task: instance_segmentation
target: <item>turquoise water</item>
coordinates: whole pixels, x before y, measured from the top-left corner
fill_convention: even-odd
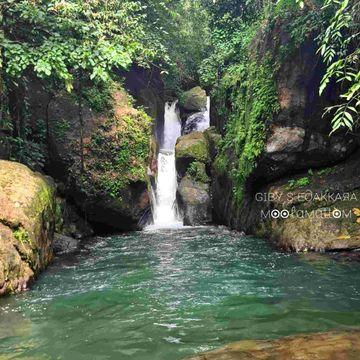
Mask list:
[[[286,254],[274,251],[263,240],[242,236],[238,233],[216,228],[194,228],[174,231],[136,232],[120,236],[95,239],[75,255],[59,259],[42,274],[30,291],[11,297],[0,299],[0,359],[98,359],[165,360],[180,359],[195,352],[208,350],[239,339],[272,338],[299,333],[360,326],[360,263],[334,260],[327,256]]]

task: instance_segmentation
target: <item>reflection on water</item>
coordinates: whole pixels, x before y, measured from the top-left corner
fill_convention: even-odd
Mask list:
[[[182,230],[139,232],[95,240],[77,255],[59,260],[44,273],[29,292],[0,300],[0,359],[89,359],[174,360],[230,342],[243,339],[271,338],[303,332],[324,331],[329,329],[354,327],[360,325],[360,284],[358,280],[360,264],[335,261],[327,256],[286,254],[274,251],[262,240],[249,237],[242,237],[238,233],[216,228],[188,228]]]

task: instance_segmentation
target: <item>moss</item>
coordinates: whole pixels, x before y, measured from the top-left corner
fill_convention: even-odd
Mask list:
[[[146,181],[146,169],[148,161],[152,119],[141,109],[139,110],[132,109],[124,112],[124,114],[112,116],[92,134],[89,144],[87,145],[86,170],[81,179],[83,190],[88,193],[100,193],[105,194],[112,198],[121,200],[121,192],[130,182]]]
[[[111,83],[101,82],[83,90],[83,97],[88,106],[93,110],[98,113],[106,113],[113,109],[113,105],[114,100],[112,94],[115,85]]]
[[[39,188],[33,201],[31,205],[27,208],[26,212],[29,217],[33,219],[37,218],[40,214],[44,212],[44,210],[49,210],[43,214],[44,219],[42,220],[48,221],[48,217],[53,215],[55,210],[55,204],[54,200],[55,190],[52,184],[47,181],[43,181],[38,184]]]
[[[213,167],[216,172],[220,175],[224,175],[226,172],[228,164],[228,162],[224,155],[225,154],[219,154],[215,159],[213,163]]]
[[[17,241],[19,241],[22,246],[28,246],[33,247],[33,243],[29,234],[23,227],[19,226],[12,230],[14,237]],[[25,254],[22,254],[26,259],[29,264],[31,263],[31,258],[30,260],[31,255],[26,251]]]
[[[205,108],[207,100],[206,96],[206,92],[201,87],[197,86],[187,91],[182,93],[180,96],[180,105],[184,107],[186,109],[192,111],[197,111]]]
[[[27,244],[31,246],[32,244],[31,239],[28,232],[23,228],[22,227],[18,227],[13,230],[13,234],[15,238],[16,239],[23,245]]]
[[[329,168],[325,168],[317,171],[316,174],[316,175],[321,176],[325,176],[333,174],[337,171],[335,170],[337,169],[333,168],[327,167]]]
[[[217,102],[221,104],[220,113],[223,117],[228,119],[225,131],[225,135],[220,144],[220,152],[215,162],[222,173],[229,169],[235,185],[234,194],[238,203],[242,202],[245,181],[255,168],[257,159],[263,150],[265,141],[265,122],[270,120],[279,111],[279,104],[274,79],[274,63],[269,53],[261,62],[251,61],[245,61],[230,67],[225,74],[214,94]]]
[[[69,121],[65,119],[61,119],[61,120],[56,121],[54,128],[55,135],[59,137],[59,138],[64,137],[71,126]]]
[[[302,178],[289,180],[287,185],[286,186],[286,190],[291,190],[303,187],[311,184],[311,179],[308,177],[300,177]]]
[[[55,204],[55,232],[60,233],[62,232],[64,222],[63,218],[63,214],[62,210],[61,201],[59,198],[57,198]]]
[[[198,182],[205,183],[211,182],[210,181],[210,179],[206,173],[206,171],[205,164],[197,161],[193,161],[189,166],[187,170],[187,174],[193,179]]]
[[[188,135],[182,136],[178,141],[176,148],[176,157],[177,159],[181,158],[185,158],[207,163],[210,161],[209,151],[208,144],[205,138],[203,133],[195,132]]]

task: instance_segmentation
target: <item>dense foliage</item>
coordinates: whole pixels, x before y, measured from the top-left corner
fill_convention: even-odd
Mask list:
[[[81,187],[88,197],[95,196],[107,196],[122,202],[121,191],[131,182],[137,182],[141,181],[146,182],[146,171],[149,152],[149,139],[151,135],[151,119],[142,109],[138,110],[133,109],[133,100],[128,97],[125,91],[121,89],[116,89],[118,102],[115,108],[118,110],[109,113],[106,121],[93,132],[89,142],[86,146],[87,153],[85,170],[82,174],[78,172],[79,166],[75,163],[72,167],[72,175],[77,181],[81,183]]]
[[[47,125],[30,126],[28,105],[26,95],[29,91],[28,84],[36,77],[41,79],[43,86],[52,98],[62,89],[75,92],[75,100],[79,106],[79,123],[83,122],[81,109],[85,102],[92,102],[96,111],[104,105],[98,95],[104,92],[114,79],[117,80],[117,69],[127,70],[133,64],[149,68],[156,67],[160,69],[169,88],[177,92],[183,87],[190,86],[198,81],[198,66],[205,56],[209,38],[207,13],[200,1],[178,0],[112,0],[108,1],[50,0],[33,1],[29,0],[5,0],[0,3],[1,32],[0,37],[1,52],[0,63],[0,91],[1,95],[0,128],[11,136],[7,137],[11,144],[11,157],[34,167],[42,167],[45,161],[44,151],[37,140]],[[10,98],[17,99],[14,104],[8,104]],[[81,146],[83,152],[82,136],[80,134]],[[39,119],[39,123],[43,123],[45,119]]]
[[[340,1],[336,0],[325,0],[325,7],[335,6],[336,11],[334,16],[332,17],[329,25],[325,32],[320,36],[321,40],[321,45],[319,50],[327,66],[327,70],[323,78],[320,87],[319,92],[321,95],[332,79],[341,84],[342,92],[340,96],[341,100],[339,104],[327,108],[325,113],[331,112],[335,114],[332,121],[333,132],[341,128],[347,128],[351,130],[358,125],[360,117],[359,111],[360,103],[360,23],[359,19],[360,8],[360,4],[354,1],[344,0]]]
[[[1,57],[0,62],[3,96],[13,100],[13,104],[2,108],[1,127],[10,132],[12,158],[22,161],[33,167],[43,166],[45,154],[36,138],[41,132],[41,128],[29,124],[29,112],[27,100],[28,84],[35,77],[42,79],[43,85],[52,96],[63,88],[69,91],[75,90],[77,102],[79,106],[79,121],[83,126],[82,111],[84,93],[86,98],[88,87],[98,87],[102,83],[110,82],[114,68],[126,69],[134,62],[148,66],[151,61],[165,57],[165,51],[161,45],[148,35],[145,10],[140,1],[80,1],[76,0],[66,1],[53,1],[49,0],[35,1],[24,0],[18,1],[9,0],[1,2]],[[81,132],[80,137],[81,154],[84,149]]]
[[[336,82],[341,84],[341,96],[338,103],[326,110],[332,114],[333,132],[343,128],[354,130],[359,122],[359,3],[354,0],[158,0],[35,0],[5,0],[0,3],[1,30],[0,87],[1,102],[0,115],[0,131],[8,135],[11,145],[11,157],[35,168],[42,168],[45,162],[48,131],[48,119],[37,119],[30,124],[27,94],[29,84],[36,76],[53,99],[61,91],[73,92],[73,99],[79,108],[79,125],[84,128],[82,110],[86,103],[96,112],[108,111],[111,107],[111,87],[114,80],[118,81],[118,69],[125,71],[132,65],[160,69],[168,91],[180,95],[181,91],[201,83],[211,94],[220,116],[227,119],[217,163],[219,169],[230,170],[234,181],[236,198],[240,201],[246,180],[256,166],[257,158],[263,151],[266,121],[271,119],[279,109],[274,78],[284,59],[289,56],[307,39],[318,40],[319,52],[327,69],[319,88],[320,95],[329,84]],[[262,33],[269,33],[279,22],[289,36],[288,44],[279,46],[275,37],[270,51],[262,52],[256,41]],[[82,168],[85,149],[82,129],[78,135]],[[60,131],[64,124],[58,123]]]
[[[8,1],[2,2],[2,21],[3,25],[2,50],[2,60],[4,68],[4,75],[14,79],[19,78],[27,70],[34,71],[38,77],[44,78],[52,76],[64,82],[67,89],[71,91],[76,73],[82,70],[88,72],[91,79],[97,78],[108,80],[110,70],[115,66],[126,68],[134,61],[143,62],[150,61],[158,53],[158,44],[153,42],[147,37],[144,24],[141,3],[134,1],[67,1]]]
[[[332,121],[333,131],[345,126],[353,128],[357,122],[359,68],[358,45],[357,37],[359,36],[356,2],[332,0],[314,0],[300,1],[296,0],[260,1],[210,1],[204,1],[211,15],[212,49],[209,56],[203,61],[200,71],[202,85],[212,90],[213,104],[217,107],[219,116],[226,121],[219,155],[216,160],[216,169],[225,174],[230,172],[234,185],[234,193],[236,201],[241,202],[246,181],[255,169],[258,156],[263,152],[266,124],[279,110],[278,98],[274,82],[276,75],[284,61],[308,39],[319,42],[319,52],[323,56],[327,71],[319,89],[320,95],[329,82],[336,80],[341,83],[342,94],[339,100],[340,105],[333,106],[325,112],[336,111]],[[286,43],[280,43],[276,33],[272,33],[275,26],[281,26],[288,36]],[[267,53],[263,52],[261,41],[266,41],[263,34],[273,34],[272,43],[267,46]],[[341,99],[348,100],[343,105]],[[331,53],[330,58],[324,55]]]

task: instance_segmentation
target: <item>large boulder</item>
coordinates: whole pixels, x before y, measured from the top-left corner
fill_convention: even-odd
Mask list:
[[[344,359],[356,359],[357,355],[360,351],[360,333],[357,329],[353,331],[331,332],[313,334],[299,335],[273,340],[245,340],[230,344],[219,349],[187,358],[189,360],[269,360],[273,359],[280,360],[298,359],[305,360],[311,360],[315,359],[319,360]]]
[[[40,271],[46,267],[52,258],[52,245],[55,223],[55,187],[50,179],[32,171],[22,164],[0,160],[0,295],[12,292],[17,292],[26,289],[29,283]]]
[[[178,139],[175,150],[176,164],[178,175],[179,184],[177,192],[177,197],[181,212],[184,219],[184,224],[194,226],[207,224],[212,222],[212,203],[210,193],[210,184],[211,180],[208,175],[211,158],[210,134],[199,132],[193,132]]]
[[[49,160],[46,170],[51,176],[65,185],[65,192],[90,223],[102,230],[113,229],[125,230],[138,229],[140,221],[149,208],[148,183],[147,169],[152,120],[143,110],[134,108],[132,100],[120,86],[115,86],[110,95],[98,93],[94,90],[87,92],[87,97],[82,110],[83,127],[79,119],[79,108],[72,97],[64,93],[58,94],[52,99],[47,99],[42,87],[33,90],[30,107],[33,111],[32,116],[40,118],[47,116],[49,125]],[[105,95],[109,98],[107,102],[102,100]],[[83,140],[83,148],[81,151],[81,136]],[[100,107],[103,103],[108,106],[104,108]]]
[[[200,111],[205,109],[206,108],[207,100],[206,92],[201,87],[197,86],[183,93],[180,99],[180,106],[187,111],[192,112]]]
[[[183,214],[184,224],[192,226],[208,224],[212,222],[212,207],[210,195],[210,188],[209,184],[203,181],[198,181],[187,174],[186,176],[182,178],[178,187],[177,197],[180,208]]]
[[[184,175],[187,169],[191,162],[196,161],[204,163],[209,165],[210,161],[209,146],[206,138],[203,132],[194,132],[189,134],[179,137],[176,144],[175,150],[176,162],[176,167],[179,174]]]

